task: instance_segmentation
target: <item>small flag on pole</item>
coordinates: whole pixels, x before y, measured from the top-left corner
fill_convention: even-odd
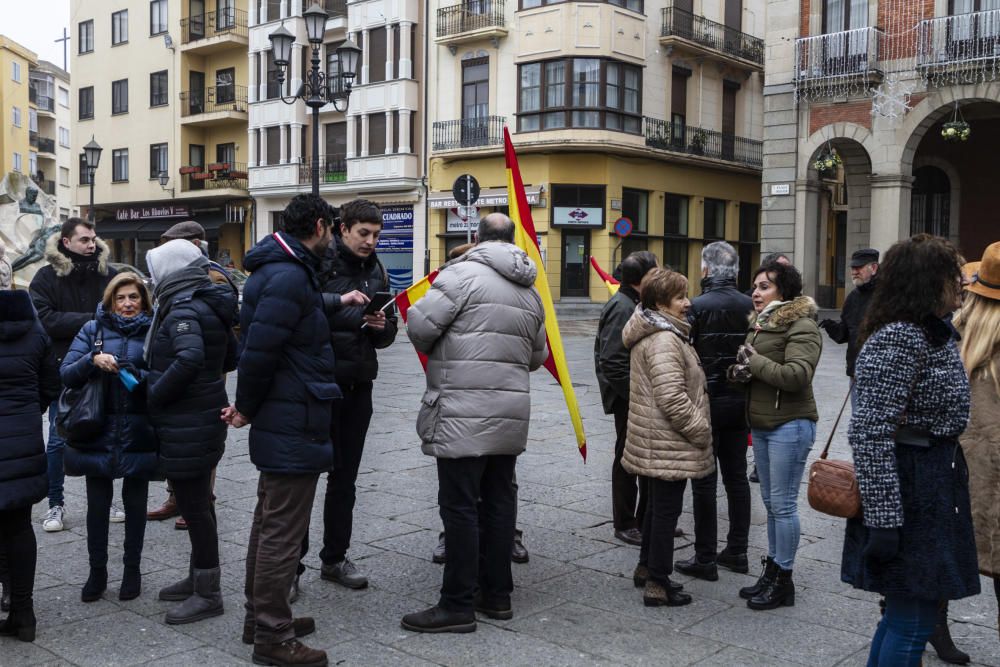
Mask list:
[[[407,289],[397,294],[394,300],[400,315],[405,324],[408,318],[407,312],[409,308],[427,293],[439,272],[435,270]],[[425,371],[427,366],[427,356],[421,352],[417,352],[419,358],[422,366]]]
[[[599,265],[595,258],[591,255],[590,262],[593,268],[605,284],[612,297],[618,292],[620,285],[619,281],[612,276],[606,273]]]

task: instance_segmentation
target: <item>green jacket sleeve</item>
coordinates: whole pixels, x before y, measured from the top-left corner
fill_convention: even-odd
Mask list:
[[[749,366],[752,376],[782,391],[797,392],[804,390],[811,384],[822,349],[822,338],[816,322],[809,318],[802,318],[792,324],[786,334],[785,354],[783,363],[776,362],[759,353],[751,357]]]

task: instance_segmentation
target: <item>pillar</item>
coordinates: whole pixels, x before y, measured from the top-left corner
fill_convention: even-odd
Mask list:
[[[884,254],[892,244],[909,236],[911,196],[913,177],[896,174],[879,174],[870,177],[871,191],[871,225],[870,238],[871,246]]]
[[[249,169],[257,166],[258,150],[258,131],[256,128],[248,129],[248,159],[247,161]]]
[[[347,143],[346,158],[352,158],[359,154],[360,147],[355,146],[356,140],[356,124],[359,116],[350,115],[346,117],[347,127]]]
[[[366,84],[369,83],[369,73],[370,69],[369,65],[370,49],[370,31],[366,29],[362,31],[362,47],[363,51],[362,58],[362,68],[360,79],[362,84]]]
[[[261,156],[260,165],[266,165],[275,164],[274,157],[267,154],[267,145],[266,128],[258,128],[261,151]]]
[[[302,159],[302,153],[301,138],[302,134],[301,130],[303,126],[302,124],[293,123],[290,125],[291,131],[291,140],[289,161],[292,163],[301,163]]]
[[[369,144],[368,139],[369,128],[368,115],[361,115],[362,127],[361,134],[362,144],[360,152],[360,157],[364,157],[368,156],[368,148]]]
[[[391,24],[386,24],[386,37],[387,43],[386,52],[385,77],[386,81],[390,81],[396,78],[396,74],[394,65],[396,56],[393,49],[394,44],[393,33],[398,27]]]
[[[397,152],[405,154],[412,152],[411,146],[412,144],[412,138],[410,135],[410,119],[413,111],[406,109],[400,109],[399,114],[399,120],[400,126],[399,130],[400,144]]]
[[[288,125],[284,124],[279,125],[279,164],[286,164],[288,161]]]
[[[399,69],[398,78],[409,79],[413,78],[413,61],[410,59],[412,35],[411,30],[412,22],[403,21],[399,24],[400,36],[400,54],[398,54]]]
[[[794,253],[793,262],[802,273],[804,294],[816,295],[819,282],[820,230],[822,226],[820,218],[821,210],[820,202],[821,184],[815,180],[808,181],[797,181],[795,185],[795,206],[800,215],[796,216],[796,231],[794,241]]]
[[[290,94],[294,95],[299,88],[302,82],[303,52],[302,46],[296,43],[292,45],[291,62],[286,77],[290,85]]]

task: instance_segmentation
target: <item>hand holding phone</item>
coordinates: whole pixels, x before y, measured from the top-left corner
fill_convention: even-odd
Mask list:
[[[380,292],[375,292],[375,294],[366,306],[363,312],[364,315],[372,315],[381,310],[392,300],[392,295],[389,291]]]

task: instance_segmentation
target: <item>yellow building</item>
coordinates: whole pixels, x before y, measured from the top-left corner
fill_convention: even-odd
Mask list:
[[[563,301],[603,302],[609,293],[589,266],[591,255],[609,272],[630,252],[646,248],[691,279],[692,293],[698,293],[701,248],[708,242],[725,239],[739,248],[744,286],[759,255],[763,40],[753,36],[763,32],[764,9],[762,0],[611,0],[607,3],[566,3],[547,0],[468,0],[436,9],[428,79],[438,82],[428,106],[432,119],[429,176],[429,269],[442,263],[449,249],[466,241],[467,228],[488,212],[507,209],[501,130],[507,125],[517,152],[553,294]],[[466,223],[450,192],[455,179],[466,172],[476,177],[483,190],[476,210]],[[627,218],[632,233],[622,240],[612,230],[620,218]]]
[[[29,71],[37,62],[37,55],[4,35],[0,35],[0,130],[0,178],[12,171],[30,175],[30,155],[37,149],[31,147],[29,134],[31,110],[34,106],[29,100]]]
[[[117,260],[145,268],[145,252],[156,244],[162,231],[182,220],[197,220],[207,231],[212,259],[241,268],[243,255],[252,237],[252,206],[247,187],[247,56],[249,37],[245,0],[157,0],[139,4],[118,0],[73,0],[71,13],[77,21],[73,66],[73,93],[77,108],[72,141],[78,155],[92,138],[104,149],[94,182],[94,208],[100,237],[113,241],[113,254]],[[90,190],[82,158],[74,167],[79,181],[78,202],[84,211],[89,207]]]

